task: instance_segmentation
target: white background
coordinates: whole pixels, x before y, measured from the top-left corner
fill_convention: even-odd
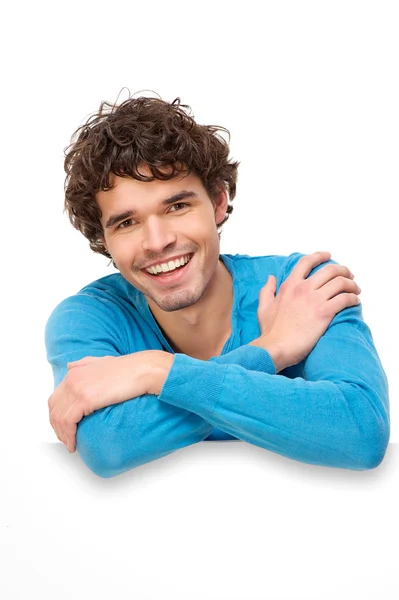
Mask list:
[[[330,2],[198,3],[116,2],[21,3],[3,10],[1,119],[2,347],[2,432],[0,442],[5,476],[0,505],[0,596],[6,600],[33,598],[200,599],[398,599],[399,583],[393,567],[398,541],[399,410],[397,400],[397,301],[398,105],[399,20],[397,2]],[[58,441],[48,422],[47,400],[53,389],[52,371],[45,357],[44,326],[51,311],[60,301],[93,280],[115,271],[106,258],[92,253],[86,239],[73,228],[63,210],[63,152],[74,130],[105,100],[115,101],[124,85],[133,93],[152,89],[168,102],[177,97],[190,106],[198,123],[227,126],[231,134],[231,157],[241,161],[234,211],[222,233],[221,252],[259,255],[330,250],[333,259],[350,268],[362,290],[362,309],[390,384],[391,442],[382,466],[365,473],[305,465],[241,442],[204,442],[107,481],[94,476],[76,453],[71,456]],[[129,97],[125,88],[118,100]]]

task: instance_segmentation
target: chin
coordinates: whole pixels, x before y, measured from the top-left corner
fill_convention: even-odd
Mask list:
[[[195,304],[201,299],[203,295],[205,290],[200,291],[200,293],[187,290],[182,290],[165,294],[162,298],[157,298],[153,296],[149,296],[157,305],[160,309],[166,312],[172,312],[193,306]]]

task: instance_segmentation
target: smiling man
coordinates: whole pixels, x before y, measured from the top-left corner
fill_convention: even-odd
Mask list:
[[[242,440],[301,462],[357,470],[376,468],[384,458],[390,434],[388,384],[369,329],[363,320],[358,295],[360,291],[350,270],[330,259],[329,253],[253,256],[220,254],[220,229],[233,211],[238,163],[228,159],[229,146],[217,132],[225,128],[197,124],[178,98],[170,104],[158,98],[130,98],[119,106],[106,104],[77,131],[66,154],[65,206],[72,224],[88,238],[92,250],[111,258],[118,272],[94,281],[56,306],[46,323],[45,344],[54,377],[54,390],[49,399],[50,422],[59,438],[73,453],[76,448],[86,465],[100,477],[110,477],[202,440]]]

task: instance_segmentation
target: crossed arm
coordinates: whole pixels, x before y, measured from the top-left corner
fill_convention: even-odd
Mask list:
[[[81,407],[75,404],[74,410],[86,411],[83,417],[77,414],[76,447],[85,464],[101,477],[111,477],[139,465],[164,456],[178,449],[205,439],[215,427],[240,439],[296,460],[313,464],[359,470],[374,468],[382,461],[389,441],[389,413],[387,380],[373,343],[369,329],[361,318],[361,307],[352,307],[338,314],[305,361],[278,376],[268,351],[252,346],[244,346],[226,355],[207,361],[202,361],[180,354],[172,355],[159,351],[145,351],[119,357],[113,346],[104,342],[104,333],[98,335],[96,344],[87,345],[87,354],[96,358],[87,357],[67,367],[65,357],[52,353],[52,340],[58,336],[48,333],[48,355],[57,380],[64,381],[65,377],[86,369],[90,383],[81,397]],[[135,372],[135,378],[125,377],[128,388],[123,389],[117,376],[109,386],[102,385],[107,379],[106,362],[111,372],[115,373],[116,360],[125,374]],[[98,388],[92,387],[97,380],[101,383]]]

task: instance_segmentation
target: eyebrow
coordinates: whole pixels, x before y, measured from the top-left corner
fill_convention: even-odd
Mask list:
[[[133,209],[122,212],[114,214],[109,217],[105,225],[106,230],[107,229],[111,228],[115,225],[120,222],[136,215],[137,211]],[[160,206],[167,206],[175,202],[188,198],[198,198],[198,194],[193,191],[182,190],[182,191],[172,196],[161,201]]]

